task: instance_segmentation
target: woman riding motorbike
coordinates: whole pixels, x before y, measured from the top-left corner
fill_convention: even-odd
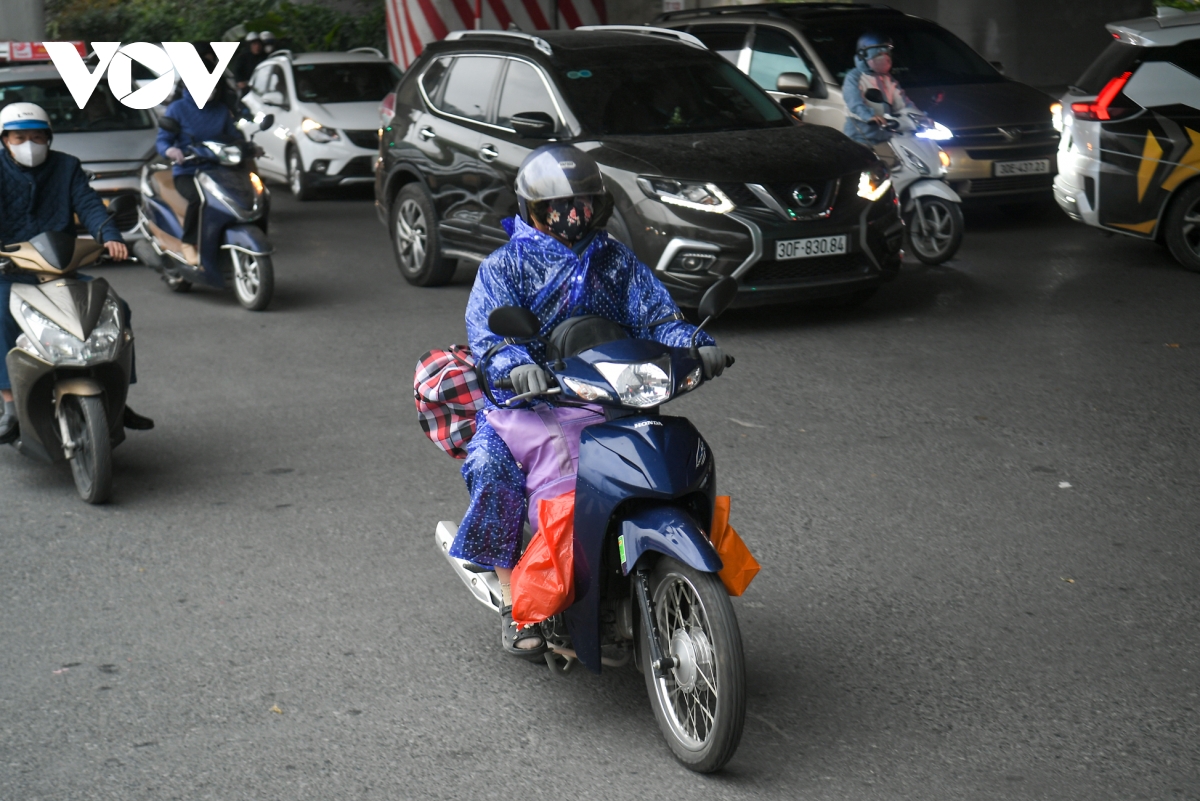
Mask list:
[[[543,336],[569,317],[596,314],[623,325],[635,337],[683,347],[690,343],[696,328],[686,322],[666,289],[633,252],[602,230],[612,210],[612,196],[606,192],[598,164],[578,148],[553,144],[537,148],[522,163],[515,183],[522,216],[503,221],[511,240],[481,263],[467,306],[466,323],[471,351],[478,364],[493,346],[504,340],[488,328],[488,315],[500,306],[517,306],[532,311],[539,319]],[[449,554],[496,570],[503,595],[501,614],[503,647],[510,653],[527,656],[545,651],[545,642],[536,628],[518,631],[511,614],[510,575],[518,559],[526,507],[525,474],[486,417],[497,408],[488,403],[477,415],[477,431],[469,443],[462,471],[471,500]],[[550,374],[544,369],[545,349],[537,343],[502,347],[492,356],[484,379],[494,386],[504,377],[512,379],[513,393],[497,392],[498,400],[549,388]],[[725,355],[703,331],[696,339],[707,376],[719,375],[725,365]]]

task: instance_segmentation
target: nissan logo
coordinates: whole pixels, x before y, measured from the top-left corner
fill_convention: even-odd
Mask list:
[[[809,208],[815,204],[818,198],[817,190],[809,184],[799,184],[792,190],[791,195],[795,202],[802,208]]]

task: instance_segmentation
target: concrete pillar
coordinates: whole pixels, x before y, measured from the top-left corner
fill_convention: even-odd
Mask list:
[[[44,0],[0,0],[0,40],[27,41],[42,41],[45,35],[44,12]]]

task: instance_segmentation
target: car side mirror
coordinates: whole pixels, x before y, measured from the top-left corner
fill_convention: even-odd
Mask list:
[[[285,103],[284,95],[280,92],[268,92],[262,95],[262,102],[266,105],[277,107],[283,107]]]
[[[513,306],[502,306],[492,311],[488,319],[488,327],[493,333],[506,338],[525,339],[532,339],[538,336],[540,329],[540,322],[535,314],[527,309]]]
[[[863,95],[864,99],[870,102],[880,104],[885,103],[885,99],[882,93],[879,89],[873,87],[866,90]]]
[[[736,298],[738,293],[738,284],[737,280],[726,275],[712,285],[704,294],[699,302],[698,311],[699,316],[702,321],[714,319],[727,310]]]
[[[534,111],[515,114],[509,120],[510,126],[523,138],[545,139],[553,136],[556,126],[554,119],[546,112]]]
[[[802,73],[792,72],[786,72],[779,75],[776,82],[776,87],[777,91],[798,95],[807,95],[810,91],[810,83],[808,77]]]
[[[158,124],[159,128],[172,134],[178,135],[182,130],[181,125],[176,119],[164,116],[159,119]]]
[[[275,118],[273,114],[266,114],[258,125],[258,131],[265,131],[274,125]]]

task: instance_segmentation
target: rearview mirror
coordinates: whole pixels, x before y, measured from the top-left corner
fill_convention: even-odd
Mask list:
[[[552,117],[546,112],[535,111],[518,113],[512,116],[509,121],[510,126],[520,135],[526,138],[543,139],[551,137],[555,131],[556,125]]]
[[[159,119],[158,124],[159,128],[170,133],[178,135],[182,130],[181,125],[177,119],[164,116]]]
[[[260,123],[258,127],[260,131],[265,131],[273,126],[275,119],[273,114],[266,114]]]
[[[538,336],[540,329],[540,321],[530,310],[513,306],[503,306],[492,311],[488,319],[488,327],[493,333],[503,337],[509,337],[519,339],[531,339]]]
[[[701,298],[698,308],[699,317],[703,321],[714,319],[724,312],[733,303],[738,293],[738,282],[734,278],[727,276],[721,278],[708,289]]]
[[[776,87],[777,91],[793,94],[805,95],[809,93],[810,89],[810,83],[808,77],[802,73],[790,72],[781,73],[777,78]]]
[[[863,95],[865,100],[874,103],[878,103],[880,104],[885,103],[885,99],[882,93],[879,89],[873,87],[866,90]]]

